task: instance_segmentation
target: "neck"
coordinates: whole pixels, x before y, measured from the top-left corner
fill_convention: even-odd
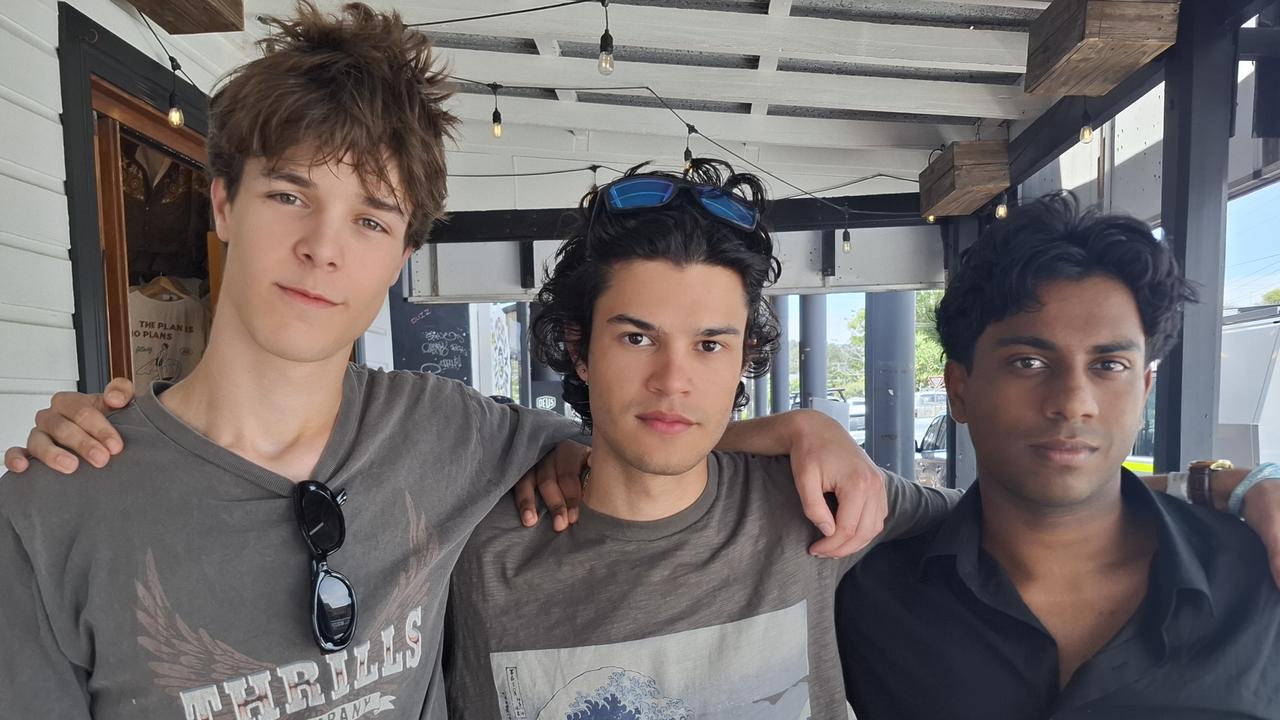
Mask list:
[[[632,521],[651,521],[670,517],[693,505],[705,490],[708,479],[708,464],[705,457],[688,471],[675,475],[663,475],[644,472],[631,465],[610,450],[602,438],[596,437],[593,443],[590,475],[583,497],[584,502],[597,511],[620,519]]]
[[[296,482],[308,479],[335,425],[341,402],[347,357],[341,353],[317,362],[295,362],[269,354],[253,342],[226,342],[244,331],[239,327],[215,322],[207,352],[189,376],[160,396],[162,404],[182,421],[217,444]]]
[[[998,483],[985,483],[981,485],[983,547],[1000,562],[1015,584],[1045,577],[1068,578],[1088,573],[1124,560],[1140,549],[1144,531],[1124,508],[1119,475],[1114,482],[1107,484],[1092,497],[1076,505],[1060,508],[1035,506],[1009,493]]]

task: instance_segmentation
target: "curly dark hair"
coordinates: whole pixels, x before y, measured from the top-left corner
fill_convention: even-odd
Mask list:
[[[1199,300],[1194,287],[1185,279],[1169,246],[1154,237],[1148,224],[1125,214],[1104,214],[1094,208],[1081,212],[1075,195],[1065,192],[1045,196],[1012,210],[1008,219],[993,226],[983,237],[960,255],[958,266],[936,311],[936,325],[946,357],[971,371],[976,341],[989,325],[1040,306],[1036,291],[1043,283],[1059,280],[1078,280],[1101,275],[1118,279],[1133,293],[1143,324],[1148,362],[1161,358],[1176,341],[1181,324],[1183,304]]]
[[[594,190],[583,197],[579,209],[580,229],[562,245],[535,301],[543,307],[532,323],[531,333],[534,356],[563,376],[563,398],[582,418],[584,431],[592,430],[588,386],[575,372],[575,357],[587,362],[595,303],[608,286],[613,266],[629,260],[665,260],[682,267],[701,262],[738,272],[745,286],[748,311],[744,350],[745,375],[751,379],[766,374],[779,341],[777,319],[763,295],[764,288],[776,282],[782,267],[773,253],[773,242],[762,221],[753,232],[744,231],[711,217],[687,192],[679,192],[665,207],[615,214],[597,205],[604,201],[600,190]],[[734,172],[726,162],[696,157],[682,175],[657,172],[640,173],[645,164],[628,169],[626,177],[642,174],[685,179],[729,191],[764,213],[766,198],[762,182],[754,175]],[[740,409],[749,401],[745,383],[739,384],[733,408]]]

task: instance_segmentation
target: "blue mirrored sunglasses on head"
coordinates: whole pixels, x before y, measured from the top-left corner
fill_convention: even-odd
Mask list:
[[[713,186],[695,183],[680,179],[658,176],[635,176],[622,178],[602,188],[605,199],[605,206],[612,212],[617,213],[662,207],[671,201],[682,189],[687,190],[710,215],[737,228],[750,232],[755,230],[759,222],[759,211],[740,198]]]

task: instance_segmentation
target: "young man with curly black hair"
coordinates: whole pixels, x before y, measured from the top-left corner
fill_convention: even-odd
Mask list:
[[[970,428],[980,477],[944,525],[916,537],[882,545],[846,576],[837,598],[837,621],[848,696],[860,720],[960,718],[1280,718],[1280,593],[1270,579],[1264,547],[1243,522],[1151,492],[1121,465],[1134,442],[1153,377],[1153,364],[1176,342],[1183,304],[1196,298],[1169,249],[1135,218],[1079,212],[1071,196],[1059,195],[1026,205],[964,253],[938,310],[937,324],[947,358],[946,379],[953,417]]]
[[[523,532],[507,507],[491,513],[472,536],[452,577],[445,667],[451,713],[457,718],[845,718],[847,713],[834,639],[832,600],[840,576],[860,555],[838,560],[814,557],[805,549],[817,537],[794,493],[786,460],[714,451],[733,411],[747,401],[743,379],[767,372],[777,340],[776,321],[762,294],[780,271],[770,236],[759,222],[764,193],[758,180],[714,162],[696,159],[690,177],[652,173],[627,175],[586,198],[582,232],[565,243],[538,298],[544,309],[533,325],[537,353],[564,377],[565,396],[593,434],[593,447],[579,521],[562,536],[546,528]],[[884,537],[904,536],[946,512],[956,496],[885,474],[889,510]]]

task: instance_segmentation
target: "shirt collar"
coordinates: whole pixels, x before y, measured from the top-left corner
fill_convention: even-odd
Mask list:
[[[1200,603],[1192,603],[1195,608],[1202,608],[1211,615],[1214,611],[1210,585],[1193,537],[1164,504],[1179,501],[1158,497],[1139,478],[1127,469],[1121,469],[1121,487],[1123,502],[1129,507],[1151,518],[1157,527],[1158,546],[1150,576],[1148,594],[1167,640],[1185,639],[1193,632],[1198,612],[1194,610],[1187,624],[1180,623],[1178,628],[1172,628],[1176,609],[1185,605],[1191,595],[1204,598]],[[979,578],[982,512],[979,483],[975,482],[937,531],[922,557],[918,569],[921,577],[942,558],[954,557],[956,573],[967,578]],[[1171,631],[1180,638],[1170,638]]]

